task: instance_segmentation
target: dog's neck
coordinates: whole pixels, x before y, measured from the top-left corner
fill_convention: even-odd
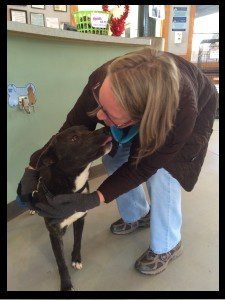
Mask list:
[[[88,179],[89,173],[90,164],[82,168],[76,169],[71,170],[71,167],[69,170],[64,168],[63,170],[59,165],[55,164],[50,165],[52,166],[45,167],[40,170],[40,175],[46,186],[50,192],[54,195],[69,193],[79,191],[86,183]]]

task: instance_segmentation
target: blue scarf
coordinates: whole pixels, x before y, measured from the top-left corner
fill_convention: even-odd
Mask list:
[[[134,125],[129,127],[123,128],[118,128],[114,126],[110,126],[110,128],[112,135],[116,141],[123,144],[124,143],[126,143],[132,140],[138,132],[139,128],[139,126],[138,125]]]

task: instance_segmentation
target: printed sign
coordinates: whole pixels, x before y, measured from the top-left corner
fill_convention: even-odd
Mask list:
[[[91,13],[91,23],[92,27],[97,28],[106,28],[108,24],[109,14],[101,13]]]
[[[165,19],[165,6],[163,5],[149,5],[149,17],[157,19]]]
[[[187,25],[187,7],[174,7],[173,10],[172,27],[172,31],[186,31]]]
[[[174,17],[172,23],[172,31],[185,31],[187,27],[187,22],[186,17]]]
[[[173,17],[187,17],[187,7],[174,7],[173,10]]]

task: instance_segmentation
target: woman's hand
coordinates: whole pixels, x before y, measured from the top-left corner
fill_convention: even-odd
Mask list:
[[[48,198],[48,204],[39,202],[35,206],[35,210],[40,216],[52,218],[58,220],[66,218],[72,215],[76,212],[84,212],[100,205],[100,199],[98,194],[95,190],[95,192],[88,194],[82,194],[78,193],[70,194],[64,194],[58,195],[52,198]]]

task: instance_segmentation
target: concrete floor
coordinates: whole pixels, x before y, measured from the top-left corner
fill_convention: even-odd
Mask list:
[[[208,151],[198,182],[192,192],[182,192],[183,200],[182,208],[183,214],[182,238],[184,247],[184,252],[178,259],[170,263],[165,271],[155,276],[146,276],[138,273],[133,266],[136,259],[149,247],[149,229],[144,229],[125,236],[117,236],[110,233],[109,228],[110,224],[120,218],[115,201],[110,204],[101,206],[89,212],[85,224],[82,245],[83,269],[78,272],[69,267],[71,278],[80,291],[219,291],[219,241],[218,237],[219,229],[219,194],[218,190],[219,182],[219,121],[215,120],[213,133],[210,140]],[[8,291],[51,291],[59,289],[59,277],[57,268],[50,244],[49,238],[42,219],[38,215],[30,216],[27,212],[8,222]],[[72,248],[72,226],[64,237],[65,250],[68,266],[70,265],[70,255]],[[102,176],[90,182],[92,190],[98,187],[106,176]]]

